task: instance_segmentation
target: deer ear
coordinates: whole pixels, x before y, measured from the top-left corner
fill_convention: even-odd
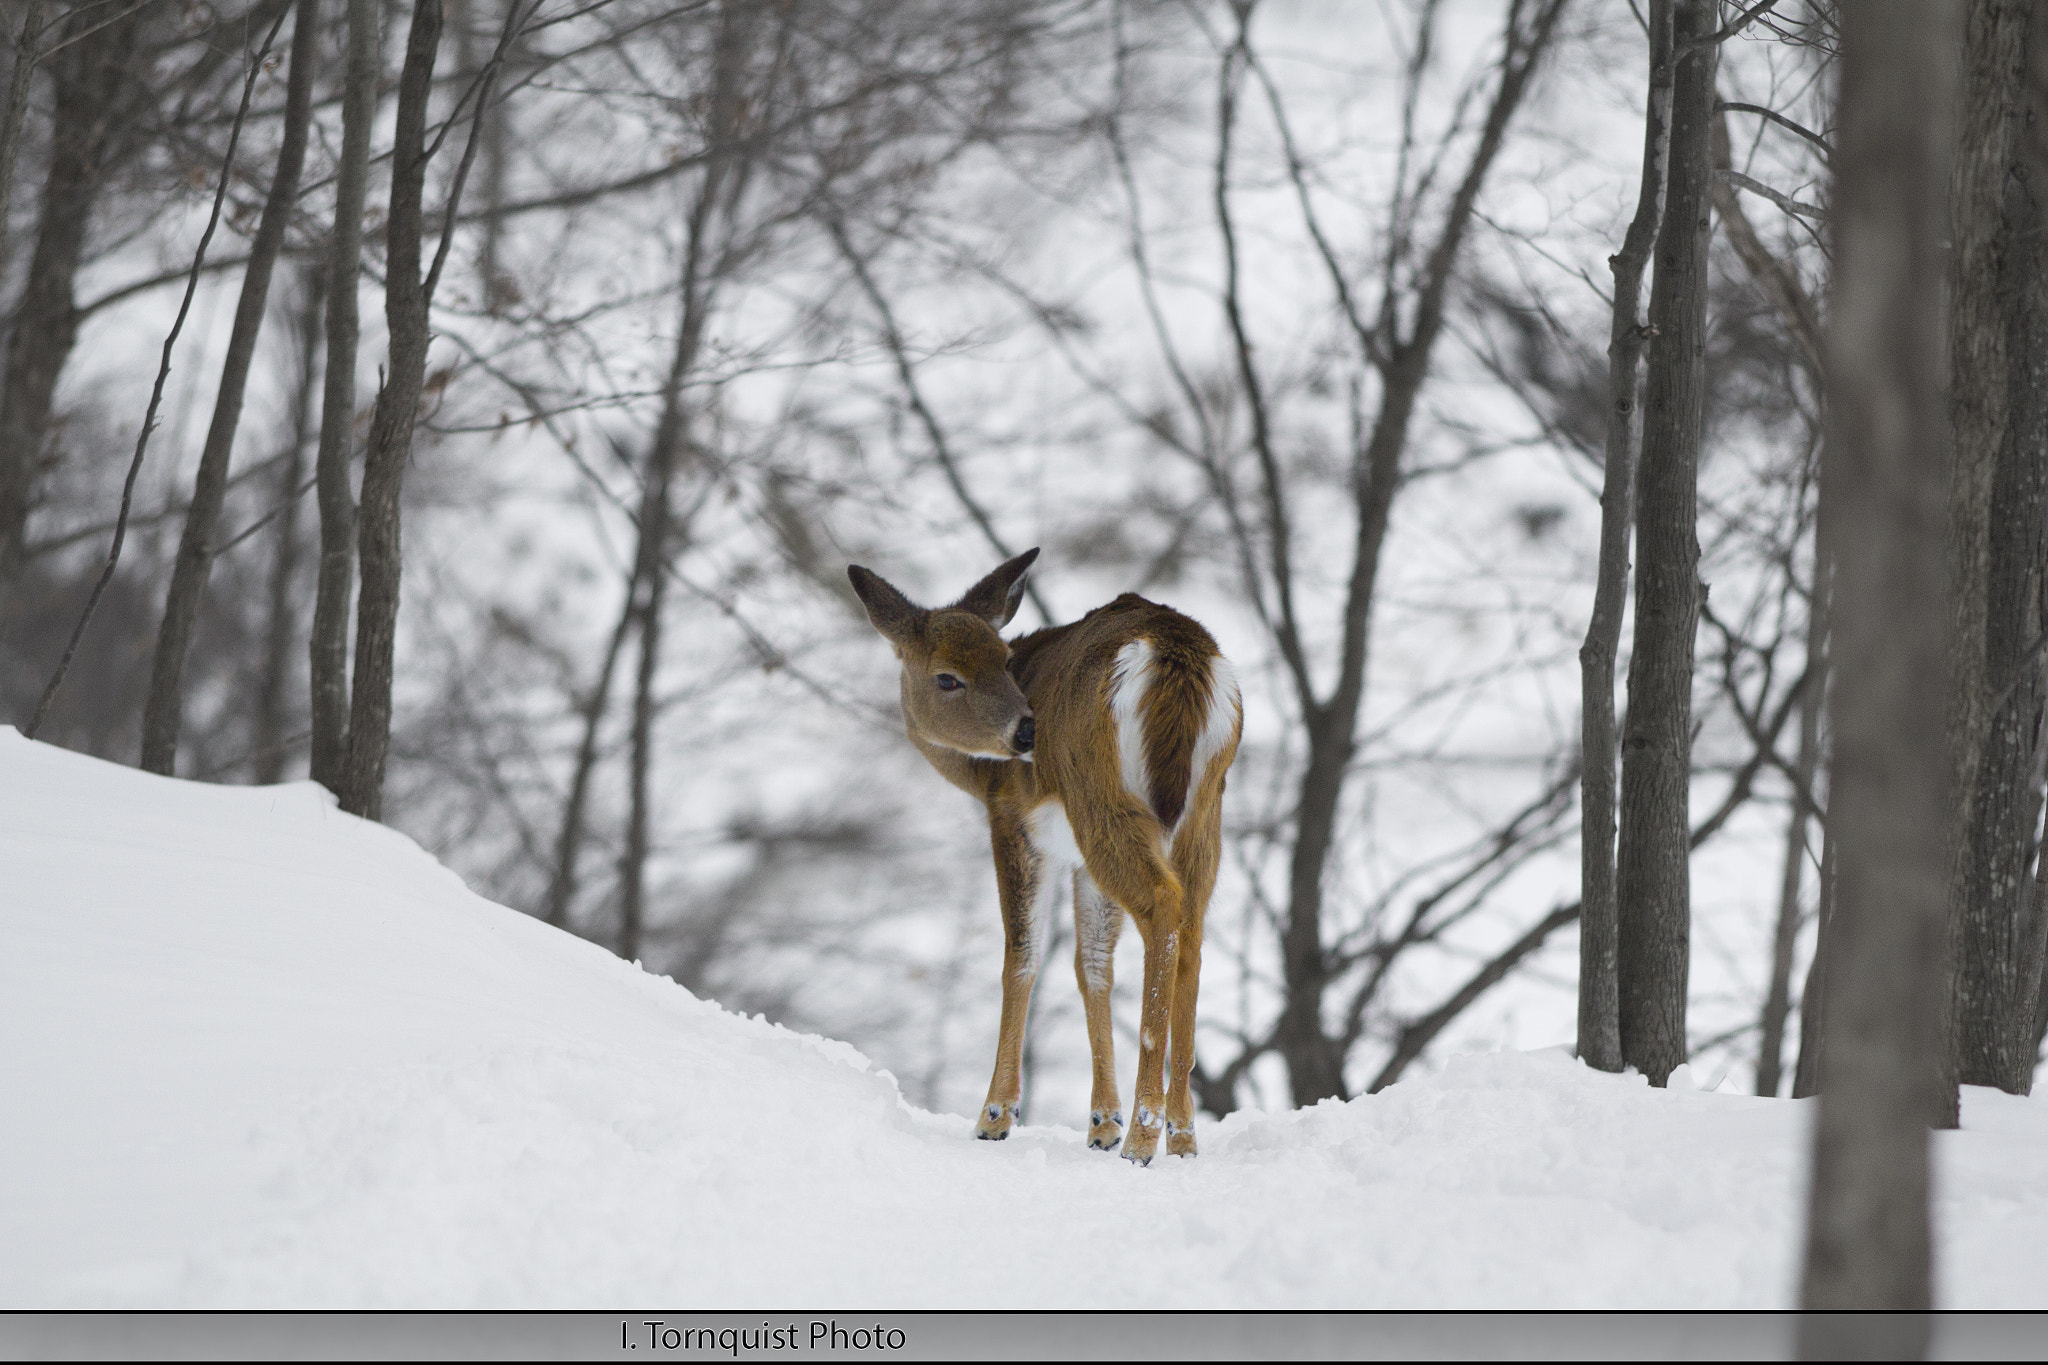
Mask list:
[[[875,629],[893,644],[901,646],[914,634],[922,612],[899,591],[875,573],[859,565],[849,565],[848,574],[854,589]]]
[[[1026,574],[1040,553],[1039,549],[1033,548],[1004,563],[967,591],[953,606],[982,617],[998,630],[1006,626],[1015,615],[1022,601]]]

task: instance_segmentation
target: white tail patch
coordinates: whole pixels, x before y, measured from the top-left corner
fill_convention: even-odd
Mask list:
[[[1194,795],[1204,780],[1211,764],[1231,742],[1236,733],[1241,712],[1241,693],[1233,668],[1222,655],[1218,654],[1210,659],[1210,696],[1203,729],[1194,747],[1189,770],[1191,787],[1187,803],[1192,807]]]
[[[1110,705],[1116,728],[1123,787],[1150,808],[1153,804],[1140,715],[1145,694],[1153,682],[1156,655],[1150,643],[1142,638],[1130,641],[1119,650],[1110,680]],[[1219,653],[1209,659],[1209,699],[1203,727],[1193,749],[1189,769],[1190,790],[1184,794],[1182,817],[1168,833],[1169,840],[1176,833],[1212,762],[1221,754],[1236,733],[1241,707],[1241,692],[1231,664]]]
[[[1142,701],[1152,682],[1155,654],[1149,641],[1139,638],[1130,641],[1119,650],[1110,678],[1110,705],[1116,728],[1122,781],[1125,789],[1150,809],[1151,801],[1140,712]]]

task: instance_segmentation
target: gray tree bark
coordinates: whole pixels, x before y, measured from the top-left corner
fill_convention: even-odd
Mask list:
[[[2048,298],[2041,245],[2047,184],[2048,88],[2039,78],[2048,58],[2048,17],[2035,5],[2021,33],[2022,68],[2032,79],[2017,83],[2011,108],[2001,239],[1993,253],[1999,276],[1992,282],[2003,331],[2005,419],[1996,452],[1985,532],[1983,712],[1963,900],[1954,907],[1954,1058],[1959,1081],[2024,1094],[2031,1090],[2036,1054],[2032,1023],[2040,969],[2028,867],[2039,812],[2043,682],[2037,643],[2041,638],[2043,523],[2048,520]],[[1958,394],[1970,382],[1957,373]]]
[[[1638,494],[1634,640],[1629,670],[1617,867],[1619,1026],[1623,1060],[1659,1086],[1687,1056],[1686,999],[1689,968],[1689,811],[1692,674],[1702,587],[1697,578],[1697,468],[1703,421],[1706,301],[1711,210],[1717,7],[1711,0],[1675,0],[1675,42],[1677,47],[1665,226],[1659,237],[1649,316],[1652,329]]]
[[[318,0],[298,0],[282,131],[276,167],[252,244],[217,394],[167,594],[143,716],[141,768],[169,776],[174,770],[182,713],[183,669],[214,554],[213,540],[225,498],[230,462],[256,346],[267,310],[271,279],[297,195],[310,123],[311,91],[317,59]]]
[[[344,77],[342,143],[336,171],[336,210],[328,248],[326,295],[326,357],[316,478],[321,544],[313,622],[309,637],[310,777],[340,795],[347,752],[348,688],[348,629],[354,574],[355,502],[351,476],[359,322],[358,292],[369,146],[376,111],[379,64],[377,0],[348,0],[347,57]]]
[[[2007,418],[2006,326],[2000,294],[2007,243],[2004,227],[2014,108],[2025,24],[2025,7],[2005,0],[1966,0],[1957,135],[1950,190],[1952,209],[1949,275],[1949,329],[1953,463],[1947,527],[1952,647],[1948,726],[1952,803],[1944,815],[1948,854],[1949,956],[1952,972],[1964,966],[1964,928],[1975,878],[1972,838],[1980,768],[1991,709],[1986,686],[1991,499]],[[1958,1011],[1962,982],[1958,975],[1946,1004],[1940,1090],[1944,1128],[1957,1124]]]
[[[348,729],[348,748],[340,796],[341,808],[368,819],[380,819],[389,736],[397,611],[401,572],[400,499],[405,464],[410,455],[429,347],[428,300],[422,282],[423,200],[428,156],[425,137],[433,71],[442,30],[442,0],[416,0],[400,79],[387,233],[386,316],[390,364],[377,399],[365,459],[357,528],[361,582]]]
[[[1864,0],[1841,8],[1842,64],[1833,210],[1835,270],[1828,364],[1833,391],[1823,487],[1836,557],[1833,785],[1828,821],[1841,845],[1837,909],[1833,916],[1824,1086],[1816,1132],[1802,1303],[1806,1310],[1927,1310],[1931,1302],[1928,1152],[1940,1046],[1947,849],[1943,821],[1951,763],[1944,724],[1951,613],[1944,587],[1948,417],[1943,397],[1944,249],[1954,108],[1955,10],[1926,0]],[[1799,1326],[1803,1359],[1916,1358],[1926,1349],[1926,1320],[1808,1317]]]
[[[1670,0],[1651,0],[1649,11],[1648,73],[1643,164],[1636,210],[1619,252],[1609,259],[1615,287],[1609,347],[1609,399],[1601,505],[1601,533],[1593,612],[1579,656],[1582,670],[1582,881],[1577,1036],[1577,1054],[1592,1067],[1611,1072],[1621,1071],[1615,848],[1616,757],[1615,666],[1627,590],[1629,539],[1634,517],[1635,438],[1640,364],[1646,333],[1638,312],[1642,280],[1662,223],[1668,175],[1670,122],[1674,75]]]

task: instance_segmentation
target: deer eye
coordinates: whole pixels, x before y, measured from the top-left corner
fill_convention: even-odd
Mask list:
[[[940,690],[950,691],[959,689],[964,685],[958,677],[948,673],[939,673],[935,680]]]

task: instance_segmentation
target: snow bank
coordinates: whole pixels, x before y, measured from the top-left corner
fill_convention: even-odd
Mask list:
[[[1375,1097],[1200,1126],[1201,1158],[1142,1169],[1086,1149],[1079,1131],[1030,1126],[1002,1145],[972,1142],[969,1118],[918,1112],[852,1048],[729,1014],[580,941],[477,897],[404,837],[343,815],[311,784],[236,789],[163,779],[24,741],[0,728],[0,1185],[0,1306],[836,1307],[1773,1307],[1791,1302],[1808,1106],[1674,1089],[1588,1072],[1561,1052],[1465,1057]],[[1963,1132],[1941,1137],[1944,1300],[1949,1306],[2048,1307],[2048,1105],[1971,1092]]]

